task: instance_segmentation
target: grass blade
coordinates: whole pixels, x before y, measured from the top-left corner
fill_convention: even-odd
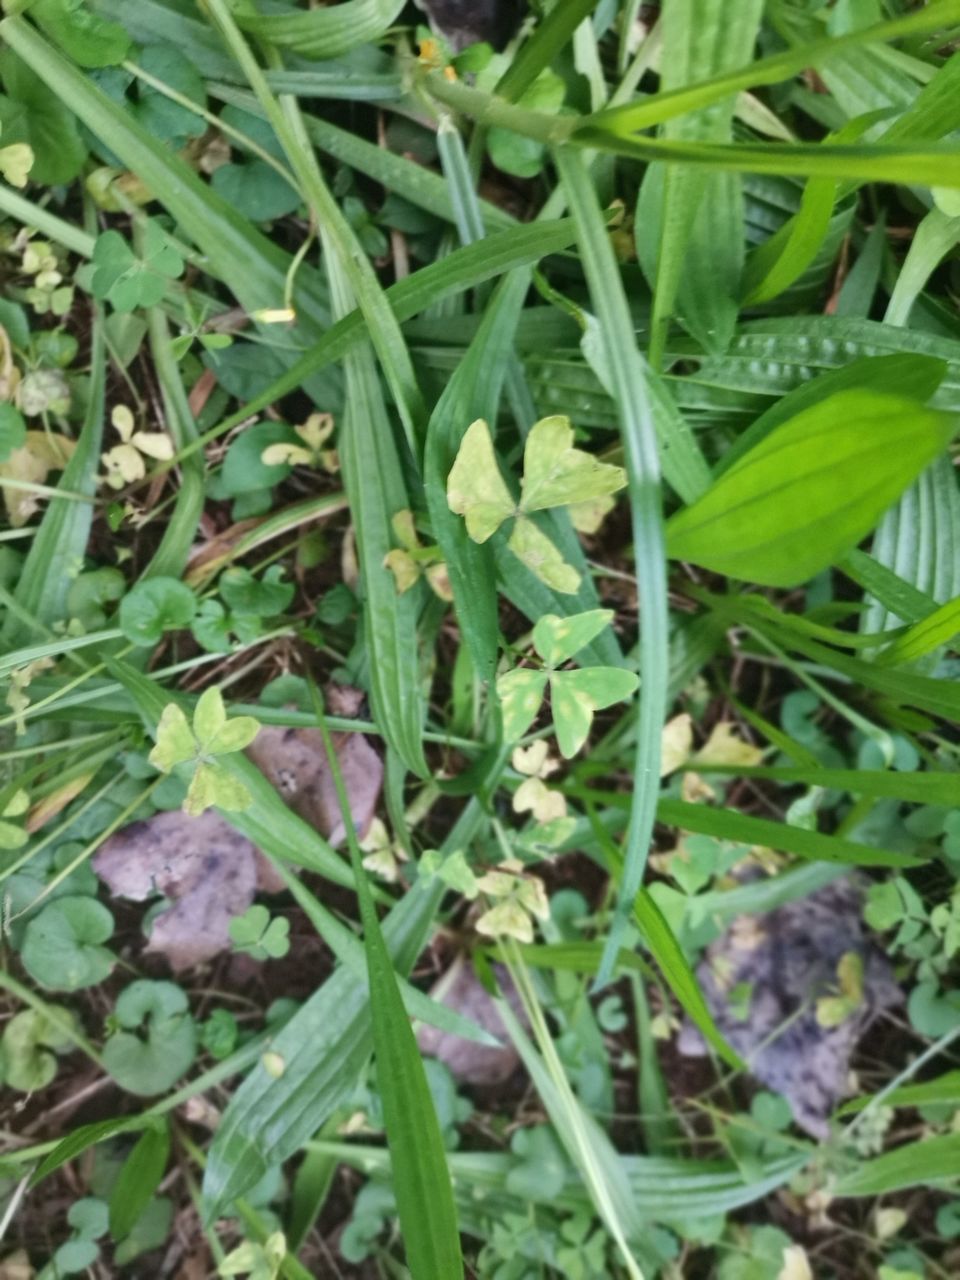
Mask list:
[[[593,307],[598,319],[612,386],[620,412],[629,484],[637,580],[641,616],[640,663],[641,684],[632,807],[617,905],[598,982],[608,981],[626,921],[641,883],[654,822],[659,788],[660,736],[665,714],[669,668],[665,554],[661,510],[659,459],[643,364],[634,337],[632,320],[597,198],[582,158],[563,147],[556,153],[558,168],[578,230],[579,242]]]
[[[456,1212],[440,1128],[414,1034],[401,998],[393,965],[381,931],[350,812],[350,806],[316,686],[311,682],[311,691],[346,832],[358,898],[366,954],[377,1078],[383,1105],[394,1186],[407,1259],[413,1280],[463,1276]]]
[[[96,491],[104,418],[106,369],[103,318],[99,308],[95,308],[90,356],[90,386],[88,403],[77,447],[62,473],[60,485],[64,490],[89,496],[89,502],[51,500],[24,561],[15,592],[16,602],[44,625],[65,620],[66,597],[78,564],[82,564],[93,520],[93,497]],[[2,630],[2,639],[10,645],[21,630],[16,618],[9,612]]]

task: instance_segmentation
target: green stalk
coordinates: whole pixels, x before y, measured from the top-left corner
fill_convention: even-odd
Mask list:
[[[660,772],[660,739],[669,680],[668,618],[665,546],[662,524],[659,459],[643,360],[636,345],[632,321],[620,275],[597,197],[582,155],[561,146],[554,155],[577,229],[582,258],[593,307],[599,322],[614,397],[619,409],[628,475],[640,615],[640,664],[641,686],[631,814],[624,851],[624,863],[614,917],[597,978],[598,986],[608,982],[643,876],[656,813]]]

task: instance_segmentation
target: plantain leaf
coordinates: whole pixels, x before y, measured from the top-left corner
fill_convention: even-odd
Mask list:
[[[809,579],[854,546],[928,463],[944,450],[954,431],[953,418],[896,395],[859,390],[840,392],[782,424],[719,478],[703,498],[671,519],[668,526],[668,554],[732,576],[769,585],[792,586]]]

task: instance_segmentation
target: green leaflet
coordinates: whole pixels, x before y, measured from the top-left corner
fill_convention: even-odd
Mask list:
[[[770,585],[793,586],[810,578],[856,544],[926,465],[944,450],[954,431],[954,419],[899,396],[862,390],[840,392],[780,425],[719,478],[703,498],[673,518],[668,525],[669,554],[738,578]]]

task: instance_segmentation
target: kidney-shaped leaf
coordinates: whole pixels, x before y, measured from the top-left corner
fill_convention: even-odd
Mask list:
[[[81,896],[69,896],[49,903],[26,927],[21,957],[24,966],[35,981],[50,989],[71,991],[94,985],[104,980],[113,968],[116,957],[103,945],[113,933],[113,917],[107,908],[92,898]]]
[[[173,982],[143,980],[132,982],[117,999],[114,1017],[120,1027],[106,1041],[103,1051],[104,1066],[117,1083],[128,1092],[143,1096],[151,1096],[167,1090],[192,1064],[196,1051],[196,1033],[185,993]]]
[[[955,430],[954,418],[897,395],[860,389],[840,392],[783,423],[719,478],[701,499],[671,519],[667,527],[669,555],[738,578],[771,586],[794,587],[833,563],[868,533],[882,514],[946,446]]]

